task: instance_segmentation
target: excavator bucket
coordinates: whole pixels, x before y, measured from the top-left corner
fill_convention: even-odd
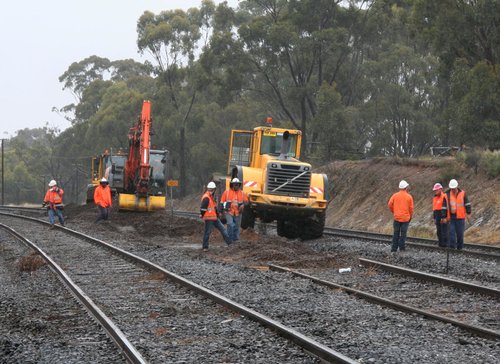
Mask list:
[[[140,197],[134,194],[130,194],[121,193],[119,196],[119,210],[124,211],[150,211],[161,210],[166,208],[166,200],[165,196],[154,196]]]

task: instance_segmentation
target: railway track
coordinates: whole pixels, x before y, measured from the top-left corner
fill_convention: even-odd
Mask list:
[[[473,334],[466,334],[464,329],[460,328],[453,330],[450,325],[439,323],[432,323],[413,314],[399,313],[391,309],[383,309],[371,303],[361,304],[359,299],[346,297],[344,291],[316,288],[305,280],[298,280],[279,273],[252,272],[227,264],[215,264],[205,259],[193,259],[186,261],[173,252],[171,245],[154,242],[149,246],[145,243],[130,243],[124,240],[121,244],[134,250],[181,275],[189,275],[194,282],[200,284],[206,283],[211,288],[224,295],[266,315],[274,318],[333,349],[363,362],[414,362],[418,361],[459,363],[469,361],[496,363],[500,347],[488,340],[482,341]],[[406,337],[411,337],[413,342],[426,342],[422,348],[416,347],[407,341]],[[481,351],[469,353],[471,347],[482,347]],[[345,242],[346,246],[359,243]],[[349,275],[341,275],[340,278],[346,279]],[[374,244],[372,249],[380,249]],[[453,340],[460,336],[460,341]]]
[[[289,273],[297,277],[308,279],[315,283],[335,289],[339,289],[360,298],[394,309],[451,324],[476,334],[495,340],[500,340],[500,313],[497,308],[500,296],[500,290],[429,274],[365,259],[360,259],[360,263],[369,269],[361,269],[349,275],[349,281],[342,284],[335,283],[331,273],[323,272],[322,276],[328,276],[330,280],[303,273],[299,271],[271,264],[269,268],[276,271]],[[396,274],[385,274],[384,271],[389,271]],[[444,286],[449,286],[454,288],[445,290]],[[464,307],[472,308],[464,311]]]
[[[74,296],[78,301],[101,326],[116,345],[118,351],[122,353],[126,362],[141,364],[146,362],[141,355],[117,326],[109,318],[87,295],[69,276],[55,261],[52,257],[47,254],[36,244],[32,242],[24,236],[20,234],[15,230],[4,224],[0,223],[0,227],[24,243],[43,259],[66,287]],[[61,246],[53,246],[50,250],[61,248]],[[67,260],[63,263],[67,264]]]
[[[111,320],[125,332],[147,361],[152,362],[162,362],[166,359],[162,353],[174,350],[162,341],[158,332],[173,330],[171,317],[174,316],[178,326],[196,326],[205,330],[202,336],[191,331],[184,335],[180,329],[174,336],[176,340],[184,342],[196,342],[194,345],[183,344],[176,360],[192,360],[197,354],[201,362],[207,361],[205,348],[197,342],[206,340],[207,335],[211,345],[222,348],[230,346],[230,341],[239,336],[242,341],[251,336],[261,346],[271,339],[262,339],[262,336],[272,336],[271,332],[264,332],[254,327],[246,328],[247,331],[229,330],[223,334],[219,333],[221,322],[230,322],[234,320],[233,314],[229,314],[216,303],[238,315],[243,315],[276,332],[319,359],[334,363],[354,363],[354,360],[260,313],[162,268],[151,262],[113,246],[105,242],[67,228],[59,227],[50,232],[49,238],[41,237],[38,242],[47,252],[64,265],[67,273]],[[4,217],[10,218],[9,225],[16,226],[16,230],[29,230],[26,225],[47,223],[31,218],[2,213]],[[287,348],[290,362],[303,360],[303,354]],[[214,302],[208,306],[201,298],[202,295]],[[212,359],[216,361],[235,360],[224,357]],[[12,218],[24,220],[16,224]],[[241,326],[254,325],[240,322]],[[72,239],[68,241],[67,234],[72,235]],[[151,329],[151,325],[157,327],[156,331]],[[271,353],[274,349],[267,347]],[[20,237],[21,233],[13,233]]]
[[[500,260],[500,247],[481,244],[464,244],[464,250],[449,249],[438,247],[435,240],[412,237],[407,237],[407,246],[411,248],[422,249],[426,249],[444,252],[451,254],[459,254],[476,257],[483,259],[487,259]],[[359,239],[379,243],[390,244],[392,239],[391,235],[354,230],[325,227],[324,232],[324,236],[335,236],[345,238]],[[199,218],[199,214],[193,212],[181,211],[175,211],[175,215],[191,218]],[[266,224],[274,228],[275,228],[275,224]]]

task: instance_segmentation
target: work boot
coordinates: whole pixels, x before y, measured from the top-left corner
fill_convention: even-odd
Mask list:
[[[203,248],[203,250],[202,248],[203,252],[207,252],[208,250],[208,248]]]

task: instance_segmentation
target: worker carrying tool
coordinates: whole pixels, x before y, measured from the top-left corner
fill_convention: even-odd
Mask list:
[[[203,235],[202,247],[203,251],[207,251],[209,246],[209,238],[212,230],[214,226],[219,230],[227,244],[230,245],[232,242],[223,225],[218,216],[217,205],[216,201],[214,196],[216,188],[216,184],[212,181],[207,184],[207,188],[201,199],[200,214],[205,223],[204,236]]]
[[[94,202],[98,208],[99,212],[99,215],[95,221],[96,223],[102,220],[108,220],[109,214],[109,210],[112,206],[112,199],[111,190],[107,179],[103,177],[100,181],[100,185],[95,188],[94,195]]]
[[[49,218],[50,228],[53,229],[55,224],[55,215],[57,215],[60,224],[63,226],[65,225],[64,221],[63,212],[64,207],[63,200],[64,190],[58,186],[56,180],[52,180],[48,183],[49,188],[45,195],[42,207],[47,207],[48,213]]]
[[[232,178],[229,189],[226,189],[222,195],[220,200],[222,204],[227,224],[227,233],[233,242],[238,242],[240,239],[240,230],[241,216],[245,204],[248,204],[248,199],[245,193],[241,189],[241,181],[237,178]]]
[[[443,186],[439,183],[435,183],[433,187],[434,194],[433,201],[433,220],[435,224],[438,239],[438,243],[440,247],[447,247],[448,241],[448,228],[447,211],[446,213],[447,205],[446,201],[447,196],[443,191]]]

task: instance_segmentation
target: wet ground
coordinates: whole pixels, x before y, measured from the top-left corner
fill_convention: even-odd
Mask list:
[[[291,240],[277,236],[273,230],[269,228],[266,235],[250,229],[241,231],[241,241],[229,249],[223,249],[224,243],[220,234],[217,230],[213,231],[210,238],[210,250],[206,253],[201,253],[201,244],[204,227],[204,221],[170,215],[170,211],[138,212],[120,212],[115,208],[111,211],[109,222],[93,223],[97,217],[97,210],[92,204],[81,206],[68,206],[65,211],[67,218],[67,226],[78,225],[80,231],[83,224],[92,236],[92,230],[105,234],[111,242],[113,235],[118,234],[122,237],[126,236],[127,240],[142,241],[147,244],[156,244],[160,246],[167,244],[181,245],[186,248],[191,248],[193,255],[204,254],[215,260],[252,267],[265,265],[271,262],[275,264],[282,264],[292,268],[318,268],[344,266],[343,262],[352,260],[352,254],[327,254],[318,252],[309,247],[308,241]]]

